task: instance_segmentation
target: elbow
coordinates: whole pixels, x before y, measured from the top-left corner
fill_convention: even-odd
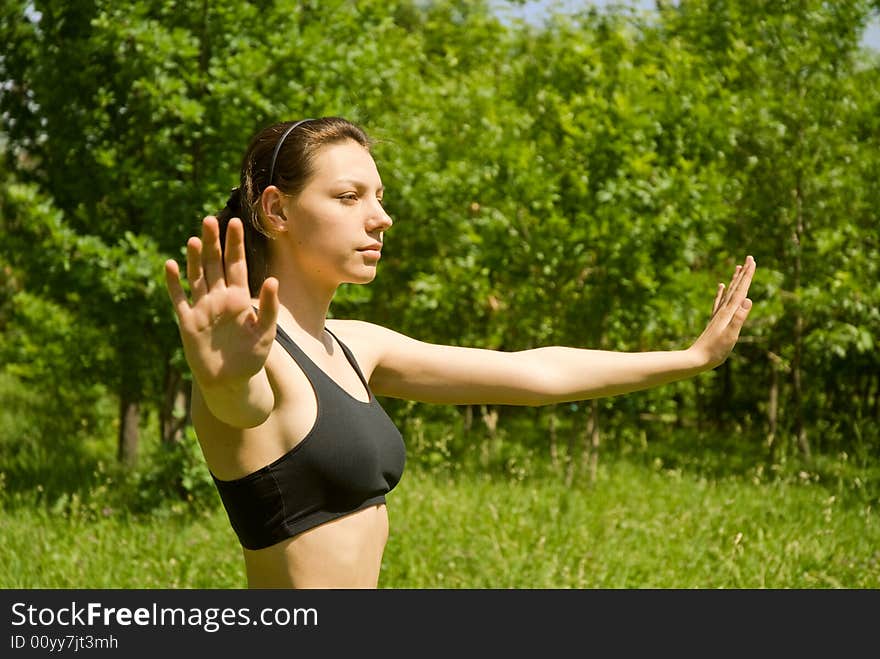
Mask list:
[[[274,409],[276,400],[273,391],[268,387],[260,391],[247,390],[241,391],[229,391],[222,388],[214,390],[206,389],[202,386],[194,384],[193,390],[192,411],[194,417],[202,410],[207,411],[213,418],[227,426],[239,429],[248,429],[258,427],[266,422]]]
[[[537,407],[544,406],[559,402],[564,398],[560,381],[546,365],[531,357],[525,364],[522,382],[527,383],[520,391],[520,400],[518,404],[530,407]]]

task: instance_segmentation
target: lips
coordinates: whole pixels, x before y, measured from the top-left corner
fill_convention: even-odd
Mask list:
[[[375,251],[379,252],[382,248],[382,243],[377,242],[360,248],[356,251]]]

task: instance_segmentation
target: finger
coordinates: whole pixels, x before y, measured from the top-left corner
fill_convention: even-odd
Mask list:
[[[202,241],[196,237],[191,237],[187,242],[187,278],[189,282],[193,300],[193,303],[197,303],[207,292],[207,288],[201,263]]]
[[[729,295],[729,303],[733,308],[733,312],[740,305],[747,294],[755,268],[755,264],[754,260],[751,256],[747,256],[744,264],[738,274],[737,280],[731,287]]]
[[[713,317],[718,309],[722,300],[725,287],[723,283],[719,283],[715,299],[713,304],[712,315]]]
[[[179,266],[175,260],[170,259],[165,262],[165,267],[166,287],[174,309],[177,316],[181,321],[189,313],[190,307],[180,281]]]
[[[244,232],[242,223],[239,218],[231,218],[228,224],[226,234],[226,245],[224,258],[226,278],[226,285],[248,288],[247,269],[244,246]]]
[[[735,310],[730,326],[731,328],[736,334],[738,339],[739,333],[745,322],[753,305],[751,300],[745,297]]]
[[[724,293],[721,301],[718,307],[724,306],[729,299],[732,291],[740,276],[742,269],[742,265],[737,265],[733,274],[731,280]]]
[[[755,268],[754,260],[750,257],[746,257],[746,261],[727,296],[719,312],[721,315],[721,322],[726,324],[733,322],[735,316],[739,311],[746,297]]]
[[[268,277],[264,282],[261,288],[259,296],[258,329],[261,332],[274,331],[277,320],[280,305],[278,295],[278,280],[273,277]]]
[[[219,226],[215,217],[209,216],[203,220],[202,250],[201,255],[201,263],[208,291],[218,287],[224,287],[225,283],[219,234]]]

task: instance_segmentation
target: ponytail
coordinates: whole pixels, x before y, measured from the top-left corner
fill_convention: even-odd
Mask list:
[[[241,205],[241,196],[239,187],[234,187],[231,191],[230,195],[226,203],[224,210],[228,209],[232,214],[233,217],[240,217]]]
[[[225,257],[226,235],[229,221],[233,218],[239,218],[244,228],[244,246],[247,266],[249,290],[251,297],[258,297],[260,288],[268,273],[268,237],[264,232],[250,230],[255,224],[249,210],[243,209],[241,191],[240,187],[236,187],[231,190],[225,206],[217,215],[221,251]]]

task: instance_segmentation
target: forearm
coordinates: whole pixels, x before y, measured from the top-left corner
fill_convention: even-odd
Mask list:
[[[212,415],[225,424],[238,428],[250,428],[262,424],[268,417],[274,406],[275,396],[264,367],[255,375],[248,380],[238,381],[224,381],[208,384],[204,383],[196,378],[196,393]]]
[[[631,353],[552,346],[523,351],[521,355],[532,363],[538,374],[540,404],[547,404],[582,400],[619,395],[650,388],[691,377],[707,370],[708,366],[700,356],[691,350],[636,352]]]

